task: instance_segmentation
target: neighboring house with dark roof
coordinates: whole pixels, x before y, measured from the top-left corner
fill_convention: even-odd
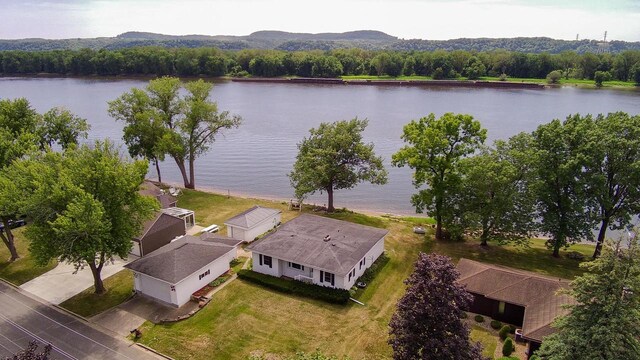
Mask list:
[[[232,238],[239,239],[248,242],[252,242],[255,238],[277,226],[281,221],[281,210],[257,206],[255,206],[229,219],[224,223],[227,227],[227,235]]]
[[[176,307],[180,307],[189,301],[193,293],[229,270],[231,261],[236,255],[236,247],[240,242],[236,241],[235,245],[231,246],[228,237],[219,242],[215,239],[202,239],[192,236],[185,236],[149,254],[124,266],[134,272],[134,287],[136,292],[165,304]]]
[[[344,289],[350,289],[367,268],[384,252],[384,242],[387,230],[309,214],[303,214],[282,225],[275,231],[249,245],[246,249],[252,252],[253,271],[279,277],[286,277],[323,286]]]
[[[149,181],[144,181],[140,188],[139,193],[143,195],[154,197],[158,200],[162,209],[173,207],[176,207],[177,202],[177,198],[165,192],[160,188],[151,182]]]
[[[569,287],[569,281],[562,279],[547,277],[520,270],[481,263],[466,259],[460,259],[457,268],[460,274],[459,283],[465,285],[468,292],[472,294],[474,299],[469,311],[487,316],[497,320],[522,327],[522,338],[530,344],[528,354],[532,354],[540,345],[544,336],[551,334],[554,330],[551,325],[555,318],[567,313],[564,305],[576,303],[569,295],[557,293]]]
[[[137,256],[144,256],[168,244],[174,239],[179,236],[185,235],[186,232],[184,220],[179,218],[162,212],[159,212],[154,215],[154,218],[145,222],[142,233],[137,237],[132,240],[133,245],[130,253]]]

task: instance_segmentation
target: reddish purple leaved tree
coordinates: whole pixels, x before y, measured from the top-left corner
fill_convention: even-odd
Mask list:
[[[470,343],[468,326],[462,321],[463,311],[472,300],[471,295],[460,285],[455,282],[459,275],[449,257],[440,255],[420,253],[419,258],[415,265],[415,270],[405,282],[408,286],[406,294],[399,300],[396,311],[392,317],[390,324],[390,336],[389,343],[393,349],[393,358],[397,360],[437,360],[470,360],[483,359],[479,343]]]

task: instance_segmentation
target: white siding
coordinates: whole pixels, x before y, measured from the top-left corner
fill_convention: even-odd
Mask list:
[[[287,276],[293,278],[299,274],[313,278],[313,283],[322,286],[332,287],[330,283],[325,281],[320,282],[320,276],[321,270],[305,266],[305,271],[288,267],[288,261],[280,259],[274,258],[273,259],[271,268],[263,264],[260,266],[259,259],[260,254],[254,251],[252,254],[253,270],[257,272],[278,277],[283,276]],[[343,277],[338,275],[334,274],[334,287],[348,290],[353,287],[356,281],[364,272],[368,268],[373,264],[384,251],[384,238],[382,238],[367,252],[363,258],[365,262],[361,268],[360,261],[355,265],[355,273],[350,280],[348,274]]]
[[[278,277],[282,276],[282,272],[280,267],[280,263],[279,259],[272,257],[272,266],[271,268],[263,263],[264,264],[260,265],[260,254],[256,252],[252,252],[252,256],[253,270],[257,272],[273,276]]]
[[[245,232],[243,229],[236,227],[227,225],[227,236],[228,236],[235,239],[246,241],[245,238]]]
[[[354,286],[356,281],[364,272],[368,268],[373,264],[384,251],[384,238],[382,238],[367,252],[363,258],[365,261],[364,266],[360,267],[360,262],[362,259],[355,265],[355,276],[352,276],[350,281],[348,274],[342,279],[343,287],[341,287],[345,289],[349,289]]]
[[[167,304],[173,304],[171,291],[170,284],[146,275],[134,272],[135,278],[134,284],[136,292],[139,292],[156,299]]]
[[[141,256],[140,245],[138,242],[134,241],[132,241],[132,248],[130,252],[130,254],[132,254],[139,257]]]
[[[273,228],[279,223],[281,222],[281,214],[279,213],[267,218],[253,227],[249,229],[244,229],[231,225],[227,225],[227,236],[248,242],[252,242],[258,236],[263,234]]]
[[[279,266],[281,267],[283,275],[291,278],[295,278],[295,276],[300,275],[307,277],[311,277],[315,274],[312,268],[303,265],[304,269],[305,270],[299,269],[297,269],[289,266],[289,262],[283,260],[279,260]]]
[[[135,280],[134,285],[136,291],[158,300],[164,303],[178,307],[182,306],[190,300],[190,296],[196,291],[215,279],[229,270],[229,262],[233,259],[236,252],[235,248],[229,250],[229,252],[202,268],[198,270],[188,277],[174,285],[174,291],[171,290],[171,284],[143,274],[135,273]],[[209,274],[199,280],[199,275],[204,273],[209,269]]]
[[[198,270],[191,275],[175,285],[176,293],[177,297],[175,306],[181,306],[188,302],[192,294],[229,270],[229,264],[236,250],[231,248],[229,252],[206,266]],[[199,280],[199,275],[205,273],[208,269],[210,273]]]

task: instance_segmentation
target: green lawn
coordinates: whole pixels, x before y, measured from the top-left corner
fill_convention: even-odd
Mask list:
[[[411,272],[419,251],[436,251],[451,256],[456,260],[463,257],[535,271],[554,276],[572,277],[581,273],[576,261],[564,258],[554,259],[543,246],[543,241],[535,240],[529,248],[504,247],[493,245],[488,250],[480,249],[476,242],[462,243],[437,243],[429,238],[412,233],[414,224],[429,222],[420,218],[373,217],[349,212],[339,212],[331,217],[390,229],[385,245],[390,261],[358,298],[365,306],[349,303],[345,307],[280,293],[240,280],[235,281],[214,295],[213,301],[193,317],[184,321],[168,325],[144,324],[141,342],[177,359],[206,359],[212,356],[222,359],[245,359],[254,351],[268,354],[291,355],[297,351],[312,352],[317,349],[326,354],[357,359],[390,358],[391,350],[387,344],[389,319],[395,310],[396,301],[405,293],[403,281]],[[476,329],[472,338],[485,344],[486,352],[493,354],[497,340]],[[589,247],[581,246],[576,250],[590,255]],[[299,213],[286,211],[282,214],[289,219]]]
[[[470,334],[472,341],[481,342],[483,349],[482,353],[485,358],[493,359],[494,355],[498,342],[498,337],[493,333],[479,326],[474,325],[471,330],[471,334]]]
[[[226,235],[226,228],[223,224],[226,220],[256,205],[280,209],[283,210],[282,221],[286,222],[299,213],[292,211],[286,211],[288,207],[287,203],[266,200],[238,197],[215,194],[192,190],[186,190],[182,189],[182,194],[178,196],[178,206],[195,211],[196,223],[201,226],[207,226],[212,224],[216,224],[220,226],[219,234]]]
[[[127,300],[132,294],[134,285],[133,274],[130,270],[124,269],[104,280],[104,285],[107,290],[105,294],[99,295],[95,295],[93,286],[76,295],[60,304],[60,306],[79,315],[86,317],[90,317],[98,314]]]
[[[584,272],[579,266],[579,261],[566,258],[567,251],[577,251],[583,253],[587,260],[593,255],[593,245],[579,244],[573,245],[566,251],[561,250],[559,259],[551,256],[551,251],[544,246],[544,240],[538,239],[532,239],[529,247],[501,246],[493,244],[485,248],[479,245],[479,242],[431,242],[430,251],[447,255],[456,261],[463,257],[474,260],[502,265],[535,272],[550,276],[572,279]]]
[[[237,273],[238,271],[242,269],[243,266],[248,259],[248,257],[237,257],[239,258],[233,260],[230,264],[233,273]]]
[[[395,309],[395,303],[404,292],[403,281],[411,271],[418,252],[426,249],[423,239],[412,233],[405,223],[391,222],[381,218],[371,218],[359,214],[341,213],[334,216],[387,227],[392,231],[386,242],[386,250],[391,258],[383,270],[369,285],[359,298],[366,306],[350,303],[345,306],[333,305],[310,299],[282,294],[238,279],[215,294],[212,302],[190,319],[170,325],[154,325],[147,322],[143,327],[143,335],[141,342],[178,359],[188,358],[199,359],[217,358],[222,359],[246,359],[253,350],[276,354],[293,354],[297,351],[313,352],[317,349],[327,354],[346,355],[356,359],[364,357],[373,359],[390,357],[391,353],[386,341],[388,332],[388,322]]]
[[[396,77],[386,76],[364,75],[350,75],[340,77],[345,80],[404,80],[408,81],[415,80],[433,80],[432,77],[413,75],[415,76],[400,76]],[[596,88],[594,80],[584,79],[563,79],[560,80],[559,85],[570,85],[591,88]],[[603,88],[628,88],[630,89],[636,87],[633,81],[621,81],[613,80],[603,82]],[[506,81],[511,82],[519,82],[532,83],[547,84],[546,79],[530,78],[522,78],[508,77]],[[491,81],[500,81],[499,77],[487,77],[482,77],[478,80]],[[469,78],[463,77],[445,80],[458,80],[465,81]]]
[[[13,233],[15,237],[15,242],[18,253],[21,257],[13,262],[9,262],[10,254],[4,243],[0,243],[0,278],[19,286],[40,275],[52,269],[57,265],[57,261],[51,261],[47,266],[38,266],[34,258],[32,258],[28,250],[28,242],[24,234],[25,227],[13,229]]]
[[[398,300],[405,292],[403,281],[413,270],[413,264],[420,251],[433,251],[450,256],[456,261],[462,257],[518,268],[570,279],[582,273],[576,260],[567,259],[563,250],[560,258],[553,258],[544,246],[544,240],[534,240],[529,247],[500,246],[492,244],[487,248],[480,247],[478,242],[435,242],[431,236],[413,234],[413,226],[432,224],[432,219],[416,217],[378,217],[343,211],[330,216],[334,218],[389,229],[385,247],[390,260],[376,277],[358,297],[366,306],[351,303],[341,306],[277,292],[237,279],[215,294],[212,302],[190,319],[173,324],[155,325],[148,322],[144,324],[141,342],[177,359],[247,359],[254,350],[267,354],[291,355],[298,351],[312,353],[317,349],[324,353],[341,357],[376,359],[390,357],[391,350],[387,343],[389,321]],[[300,215],[299,211],[288,211],[286,203],[223,196],[195,191],[185,190],[179,198],[179,206],[195,210],[197,223],[204,226],[214,223],[222,225],[224,220],[257,204],[282,209],[283,222]],[[123,271],[105,280],[107,294],[97,297],[90,289],[64,302],[62,306],[83,316],[92,316],[125,300],[131,292],[134,283],[129,271]],[[481,331],[475,328],[472,337],[485,345],[487,353],[496,345]],[[588,245],[574,245],[571,249],[590,256],[593,248]],[[34,275],[33,263],[25,263],[24,270]],[[0,276],[6,276],[6,264],[0,262]],[[240,268],[242,262],[234,263],[234,269]],[[21,241],[22,251],[26,254],[25,244]],[[29,261],[28,256],[18,261]]]

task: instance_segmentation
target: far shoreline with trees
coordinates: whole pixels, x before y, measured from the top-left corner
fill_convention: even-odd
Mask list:
[[[28,75],[89,76],[155,76],[204,77],[211,78],[230,77],[279,78],[284,77],[325,78],[399,80],[485,80],[563,84],[598,87],[603,86],[627,87],[640,84],[640,50],[626,50],[616,54],[606,53],[579,53],[568,51],[557,53],[529,53],[500,50],[484,51],[446,50],[424,51],[343,49],[295,51],[256,49],[222,50],[215,48],[183,48],[133,47],[122,49],[110,50],[100,49],[29,51],[16,50],[0,51],[0,76]]]

